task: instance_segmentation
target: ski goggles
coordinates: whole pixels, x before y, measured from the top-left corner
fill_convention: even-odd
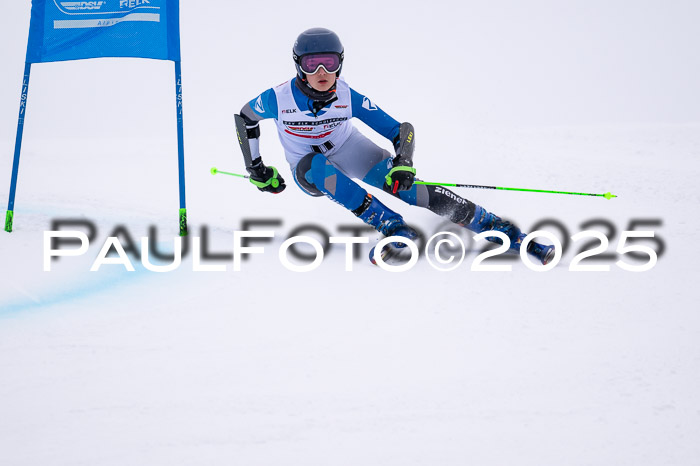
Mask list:
[[[328,73],[334,73],[338,72],[342,64],[340,55],[335,53],[321,53],[317,54],[310,54],[301,56],[299,62],[300,67],[303,72],[308,75],[312,75],[318,72],[321,67]]]

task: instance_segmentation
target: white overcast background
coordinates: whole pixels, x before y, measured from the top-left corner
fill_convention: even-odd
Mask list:
[[[192,237],[208,227],[210,250],[228,253],[243,219],[280,219],[274,240],[237,272],[225,261],[226,272],[192,272],[191,254],[174,273],[151,273],[135,260],[135,273],[113,264],[88,272],[108,234],[121,225],[137,240],[153,225],[162,250],[177,232],[178,194],[173,63],[134,59],[104,59],[33,65],[15,210],[15,232],[0,234],[0,464],[15,465],[437,465],[698,465],[700,425],[700,317],[693,287],[696,277],[700,158],[700,4],[694,1],[372,2],[183,2],[180,6],[188,215]],[[423,260],[410,272],[394,274],[379,270],[363,258],[345,273],[342,250],[333,249],[318,269],[308,273],[290,273],[277,260],[278,246],[296,226],[312,223],[337,236],[339,226],[358,222],[351,214],[328,200],[307,197],[294,185],[271,121],[262,123],[261,151],[266,162],[278,167],[289,188],[278,196],[260,193],[246,181],[208,174],[211,167],[240,173],[245,169],[235,138],[233,114],[257,94],[294,76],[291,47],[299,31],[319,25],[337,31],[345,46],[343,78],[398,120],[413,122],[417,137],[415,165],[421,179],[436,181],[617,194],[615,199],[460,189],[458,193],[529,230],[539,219],[556,218],[574,235],[594,218],[611,222],[610,253],[633,218],[661,222],[651,228],[666,247],[653,270],[627,273],[609,259],[609,272],[572,272],[567,269],[580,245],[573,246],[554,270],[537,274],[515,260],[511,272],[472,272],[473,247],[458,270],[438,273]],[[30,1],[3,2],[0,31],[0,206],[6,207],[30,14]],[[61,217],[94,222],[98,233],[85,256],[54,261],[51,272],[43,272],[42,233]],[[373,192],[427,233],[444,226],[441,218]],[[358,121],[359,129],[387,149],[390,144]]]

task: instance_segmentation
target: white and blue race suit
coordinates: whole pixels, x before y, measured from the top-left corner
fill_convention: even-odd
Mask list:
[[[347,141],[353,131],[351,118],[356,117],[380,134],[392,141],[398,136],[400,123],[383,111],[368,98],[352,89],[342,78],[337,80],[336,91],[337,101],[313,114],[313,100],[302,93],[295,84],[294,79],[267,90],[249,102],[249,106],[260,119],[274,119],[276,124],[280,141],[283,146],[288,163],[293,169],[300,159],[311,152],[318,152],[330,156]]]
[[[371,210],[368,206],[375,205],[375,200],[353,178],[386,191],[385,177],[393,167],[392,155],[362,135],[352,126],[351,118],[356,117],[393,143],[398,140],[402,125],[382,110],[368,98],[352,89],[344,80],[338,79],[336,85],[336,99],[318,102],[304,94],[297,86],[294,79],[267,90],[251,101],[241,111],[249,132],[253,131],[249,138],[252,160],[259,159],[259,140],[256,136],[258,121],[271,118],[275,120],[279,136],[296,183],[303,191],[312,196],[324,195],[350,210],[367,223],[382,231],[377,225],[375,212],[391,210],[379,202],[380,210]],[[427,208],[433,212],[469,229],[478,232],[495,229],[505,232],[511,239],[511,249],[517,251],[524,236],[517,227],[489,213],[481,207],[443,187],[414,183],[409,190],[390,192],[409,204]],[[544,261],[544,247],[532,241],[541,249],[528,252]]]
[[[381,189],[385,183],[385,177],[392,167],[392,153],[378,146],[360,133],[352,124],[351,119],[356,117],[393,143],[398,139],[401,124],[381,109],[370,99],[354,90],[342,79],[337,79],[336,90],[337,99],[314,113],[313,100],[298,89],[294,79],[269,89],[247,103],[240,113],[256,124],[262,119],[274,119],[280,140],[297,185],[306,193],[312,195],[325,195],[352,211],[362,204],[367,192],[351,179],[357,179]],[[416,184],[409,190],[394,194],[409,204],[425,207],[460,224],[470,221],[474,213],[474,204],[447,190]],[[252,138],[250,142],[253,161],[260,157],[258,138]]]

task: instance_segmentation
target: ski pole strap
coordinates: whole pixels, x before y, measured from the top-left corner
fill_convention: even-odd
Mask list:
[[[273,174],[270,178],[263,182],[257,181],[250,176],[249,181],[257,187],[261,189],[271,185],[273,188],[277,188],[279,185],[279,180],[277,179],[278,173],[277,169],[272,166],[268,167],[273,170]]]
[[[411,172],[414,176],[416,173],[416,169],[412,167],[406,166],[397,166],[393,168],[392,168],[386,176],[385,178],[387,185],[391,185],[392,183],[392,175],[397,172],[404,171]]]

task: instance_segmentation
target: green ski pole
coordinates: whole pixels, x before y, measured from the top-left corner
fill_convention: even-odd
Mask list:
[[[272,178],[265,183],[263,183],[256,181],[249,176],[233,173],[221,171],[214,167],[213,166],[210,170],[211,175],[222,174],[238,177],[247,179],[260,189],[268,185],[270,185],[275,188],[279,186],[279,181],[277,178],[277,168],[270,166],[274,174]]]
[[[248,175],[244,175],[233,173],[218,170],[217,168],[213,167],[212,167],[210,171],[211,174],[214,175],[218,174],[222,174],[239,177],[248,179],[249,177]]]
[[[506,190],[511,191],[537,192],[540,193],[565,194],[572,195],[591,196],[602,197],[608,199],[616,198],[617,196],[609,192],[602,194],[588,193],[572,192],[548,190],[503,187],[467,184],[447,183],[416,181],[413,184],[431,185],[453,187],[473,188],[480,189]]]
[[[467,184],[414,181],[414,184],[430,185],[452,187],[456,187],[482,189],[505,190],[511,191],[532,192],[558,194],[562,194],[588,196],[603,197],[609,200],[618,196],[609,192],[602,194],[588,193],[572,192],[548,190],[543,190],[520,188],[516,188],[492,186]],[[221,171],[213,167],[210,171],[212,175],[223,174],[244,178],[249,178],[249,176]]]

